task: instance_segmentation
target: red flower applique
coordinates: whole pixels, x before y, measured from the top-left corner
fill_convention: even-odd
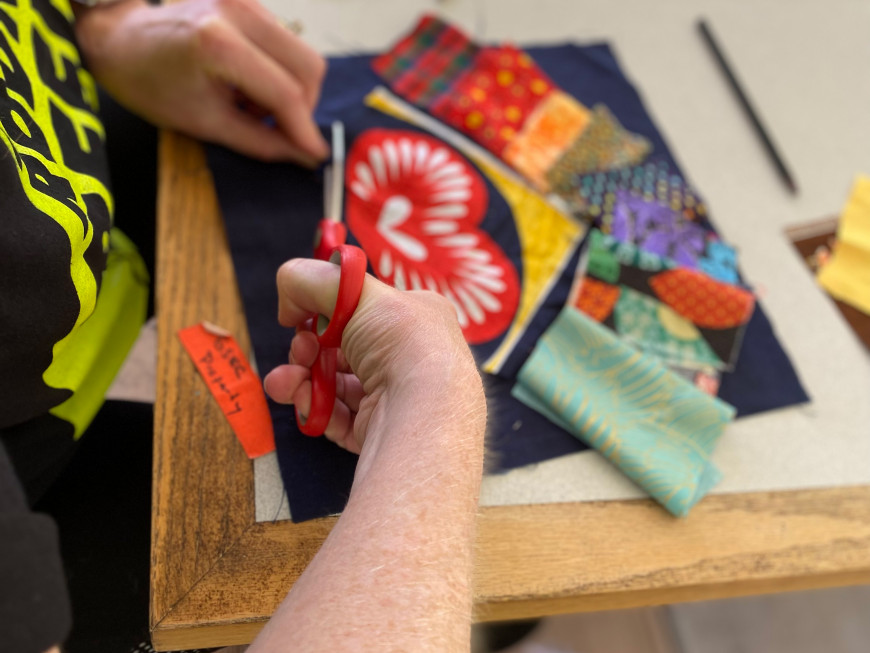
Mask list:
[[[368,255],[379,278],[399,289],[428,289],[440,293],[452,302],[467,341],[472,344],[486,342],[502,334],[509,326],[518,306],[519,284],[517,272],[502,250],[479,226],[488,206],[488,192],[480,175],[454,150],[436,139],[416,132],[400,130],[372,129],[357,138],[347,159],[347,218],[349,227]]]

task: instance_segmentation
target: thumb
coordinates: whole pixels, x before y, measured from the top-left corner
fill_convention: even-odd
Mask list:
[[[339,265],[326,261],[299,258],[288,261],[279,268],[277,275],[277,285],[279,300],[279,308],[278,319],[280,324],[287,327],[295,327],[315,313],[321,314],[331,319],[334,311],[337,299],[341,272]],[[379,296],[399,292],[374,278],[366,273],[359,302],[356,313],[367,310],[373,303],[377,303]]]

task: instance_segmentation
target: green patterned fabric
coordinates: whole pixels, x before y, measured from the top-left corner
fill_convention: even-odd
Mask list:
[[[710,368],[721,369],[724,365],[704,339],[696,326],[664,304],[627,286],[621,285],[619,299],[614,310],[614,318],[617,332],[643,351],[660,359],[665,363],[691,369],[705,370]]]
[[[674,515],[683,516],[721,477],[709,458],[725,426],[734,416],[734,408],[702,392],[664,367],[661,363],[624,343],[611,331],[572,308],[566,307],[538,342],[532,354],[520,371],[513,395],[598,451]]]
[[[604,233],[597,229],[592,229],[590,233],[590,258],[594,255],[601,257],[608,255],[613,256],[618,264],[637,267],[643,270],[654,272],[676,268],[677,264],[671,260],[653,253],[642,250],[634,243],[618,241],[614,236]]]

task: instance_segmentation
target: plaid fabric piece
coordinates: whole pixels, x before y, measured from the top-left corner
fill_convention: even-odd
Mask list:
[[[413,31],[386,53],[376,58],[372,64],[375,71],[390,85],[394,92],[411,102],[427,109],[441,96],[449,91],[454,81],[473,63],[480,48],[476,45],[462,32],[434,16],[426,15],[420,21]]]

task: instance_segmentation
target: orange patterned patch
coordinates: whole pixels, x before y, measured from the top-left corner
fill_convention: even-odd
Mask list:
[[[536,108],[526,121],[520,134],[508,144],[503,154],[504,160],[531,181],[541,190],[547,192],[548,186],[545,175],[551,166],[561,157],[564,152],[581,134],[589,122],[590,113],[587,108],[562,91],[553,90]]]
[[[598,322],[602,322],[612,313],[613,309],[619,298],[620,292],[619,287],[587,277],[583,280],[576,298],[573,304],[581,311]]]
[[[683,268],[679,268],[657,274],[648,281],[651,287],[660,300],[669,305],[672,309],[698,326],[705,328],[722,329],[739,326],[747,322],[754,308],[754,296],[748,291],[737,286],[717,281],[699,271]]]

